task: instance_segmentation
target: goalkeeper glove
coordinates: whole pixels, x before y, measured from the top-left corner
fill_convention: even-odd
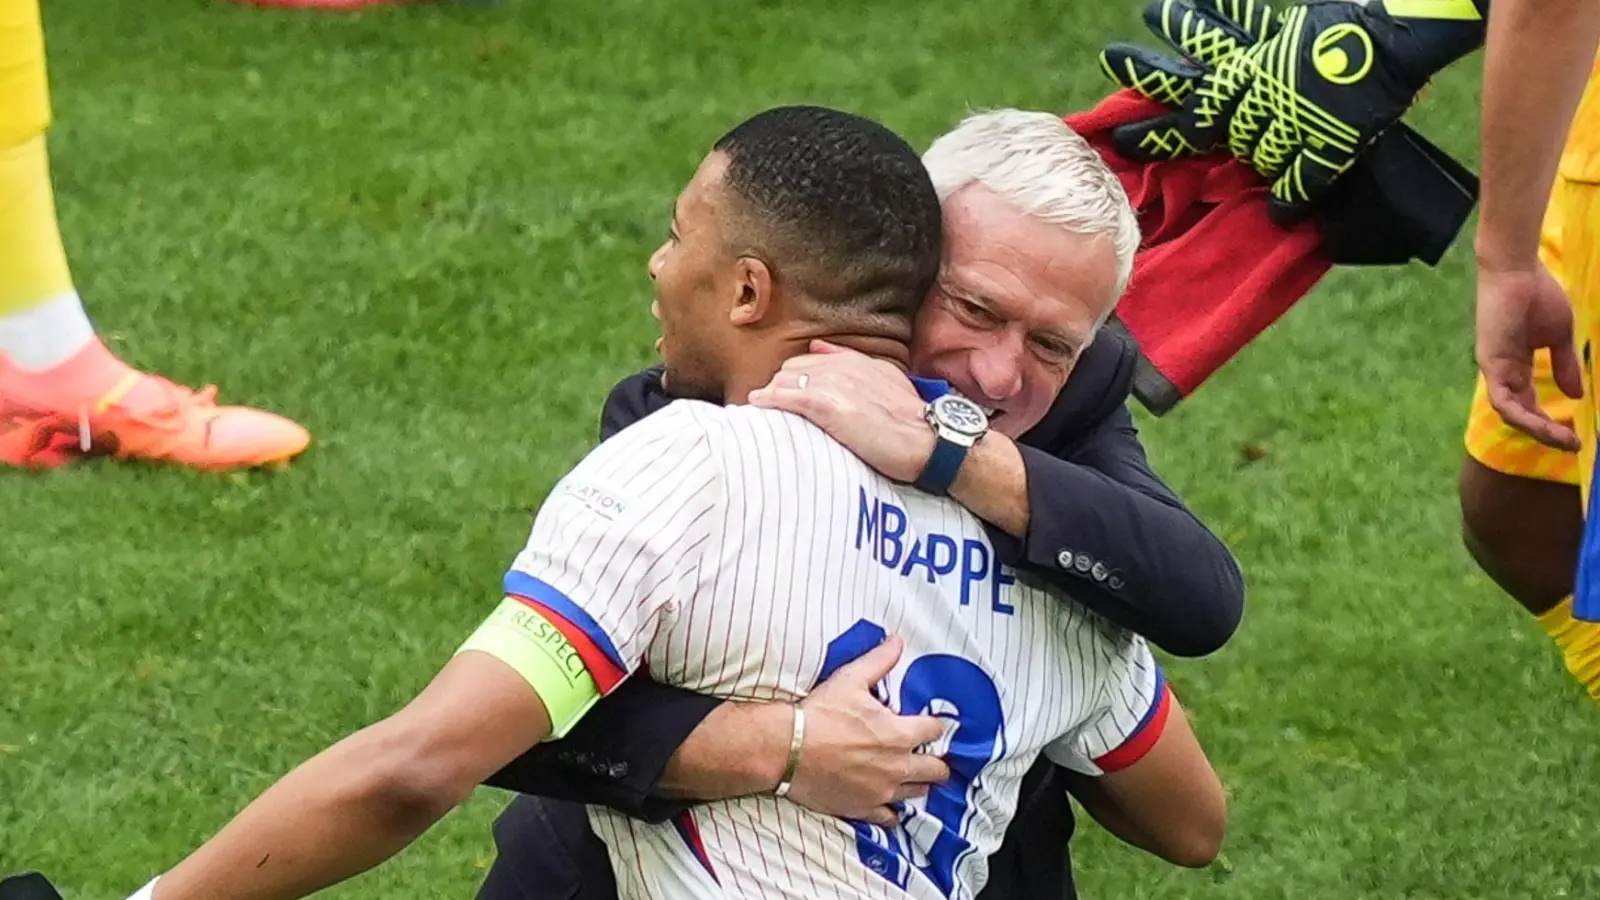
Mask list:
[[[1122,127],[1112,136],[1120,152],[1140,160],[1167,159],[1225,148],[1273,182],[1269,208],[1277,222],[1289,222],[1302,217],[1377,136],[1399,119],[1435,72],[1483,43],[1484,23],[1473,0],[1387,0],[1400,15],[1390,13],[1380,1],[1365,5],[1347,0],[1312,0],[1277,13],[1256,0],[1153,0],[1144,13],[1150,28],[1185,58],[1175,59],[1127,44],[1111,44],[1101,54],[1102,68],[1112,80],[1159,102],[1180,106],[1175,113]]]

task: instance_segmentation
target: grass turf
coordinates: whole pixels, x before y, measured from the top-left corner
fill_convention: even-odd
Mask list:
[[[745,115],[776,102],[822,102],[875,115],[921,145],[976,106],[1082,109],[1106,92],[1092,55],[1109,38],[1147,38],[1132,4],[1073,2],[571,2],[422,6],[349,15],[279,12],[184,0],[142,5],[53,0],[45,9],[57,122],[51,136],[58,198],[79,285],[100,326],[130,361],[295,415],[315,431],[314,451],[285,474],[223,477],[99,464],[44,476],[0,474],[0,870],[41,867],[77,898],[118,898],[182,855],[295,762],[408,700],[494,602],[500,577],[548,486],[591,444],[598,404],[612,381],[652,358],[644,259],[665,230],[669,202],[711,139]],[[1243,633],[1214,659],[1170,667],[1234,799],[1225,861],[1208,872],[1174,871],[1085,828],[1076,850],[1085,898],[1580,898],[1600,893],[1600,868],[1585,830],[1598,806],[1592,713],[1537,630],[1470,565],[1458,543],[1453,481],[1470,381],[1470,254],[1459,245],[1439,269],[1340,272],[1174,415],[1143,424],[1157,466],[1236,549],[1252,588]],[[486,828],[505,796],[486,790],[392,865],[332,892],[336,897],[469,896],[492,850]],[[1476,62],[1445,75],[1412,120],[1445,146],[1473,159]]]

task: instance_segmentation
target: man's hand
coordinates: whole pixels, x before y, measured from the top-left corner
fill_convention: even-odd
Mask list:
[[[940,739],[945,726],[937,716],[897,716],[875,693],[875,688],[894,666],[903,652],[902,640],[892,636],[870,652],[833,673],[798,704],[805,710],[806,722],[798,765],[787,798],[821,814],[888,825],[898,821],[890,803],[927,793],[929,786],[949,778],[949,768],[941,759],[918,752],[918,748]],[[732,702],[722,704],[701,722],[672,756],[658,787],[665,796],[708,801],[772,793],[787,765],[795,713],[788,703]]]
[[[1301,218],[1376,137],[1398,120],[1437,70],[1481,45],[1485,28],[1472,0],[1445,0],[1413,18],[1392,17],[1380,3],[1319,0],[1293,5],[1277,16],[1263,4],[1239,0],[1154,0],[1144,12],[1151,29],[1184,56],[1179,60],[1126,44],[1110,44],[1101,54],[1102,69],[1113,80],[1156,101],[1182,107],[1173,114],[1119,127],[1112,135],[1120,153],[1135,159],[1156,160],[1209,152],[1225,147],[1272,182],[1271,213],[1279,223]]]
[[[926,405],[904,373],[893,365],[818,339],[812,342],[810,354],[789,358],[768,385],[749,394],[750,405],[785,410],[806,417],[878,472],[894,480],[909,483],[916,480],[935,448],[936,436],[922,415]]]
[[[1591,72],[1600,35],[1600,6],[1589,0],[1498,0],[1484,61],[1481,127],[1482,184],[1480,214],[1474,245],[1478,263],[1476,355],[1492,405],[1507,423],[1554,447],[1576,449],[1580,439],[1571,428],[1554,422],[1537,407],[1531,374],[1533,352],[1542,346],[1550,349],[1554,377],[1565,395],[1581,397],[1581,375],[1573,342],[1573,315],[1565,293],[1538,258],[1540,233],[1565,140]]]
[[[811,343],[812,354],[790,358],[768,384],[748,395],[751,405],[785,410],[806,417],[879,473],[903,483],[914,483],[935,449],[936,436],[923,416],[926,405],[904,373],[893,365],[818,339]],[[967,455],[950,495],[979,517],[1015,537],[1022,537],[1028,526],[1030,510],[1026,469],[1014,442],[1003,435],[991,432]]]
[[[1573,315],[1569,300],[1557,280],[1541,262],[1512,268],[1480,261],[1477,287],[1476,358],[1486,381],[1489,401],[1506,423],[1552,447],[1570,451],[1579,449],[1579,437],[1570,425],[1553,420],[1538,406],[1533,379],[1534,352],[1542,347],[1549,350],[1556,383],[1567,396],[1579,399],[1583,393],[1579,362],[1573,344]]]
[[[899,820],[891,805],[912,797],[927,795],[930,785],[945,781],[951,773],[942,759],[917,752],[917,748],[940,739],[945,731],[942,720],[933,716],[898,716],[873,694],[877,685],[892,669],[903,651],[903,642],[892,635],[876,648],[833,674],[800,703],[808,719],[798,768],[788,798],[816,812],[888,827]]]

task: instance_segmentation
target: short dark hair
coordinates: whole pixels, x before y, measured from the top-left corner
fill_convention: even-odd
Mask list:
[[[713,147],[729,157],[724,180],[749,220],[730,230],[730,238],[761,254],[776,275],[812,300],[824,312],[910,321],[937,278],[940,262],[942,224],[939,199],[918,154],[906,141],[885,126],[861,116],[818,106],[783,106],[758,113],[722,136]]]

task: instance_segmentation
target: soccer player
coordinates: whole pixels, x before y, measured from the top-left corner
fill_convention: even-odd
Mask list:
[[[669,389],[729,405],[681,400],[599,446],[553,489],[505,580],[505,600],[425,690],[401,712],[337,744],[280,781],[193,855],[140,892],[157,900],[302,897],[392,856],[526,747],[563,734],[596,700],[644,665],[666,682],[742,700],[799,700],[819,680],[876,650],[905,653],[884,687],[897,709],[929,712],[922,781],[950,780],[908,794],[889,828],[822,817],[785,800],[797,756],[774,793],[709,805],[669,824],[643,827],[599,813],[629,896],[968,897],[983,885],[985,861],[1011,814],[1018,779],[1041,752],[1172,814],[1222,818],[1222,791],[1142,640],[1007,573],[975,517],[941,494],[954,472],[941,463],[921,475],[922,491],[887,480],[800,417],[738,404],[817,338],[905,365],[911,321],[939,271],[940,203],[914,150],[882,126],[832,110],[789,106],[757,115],[719,139],[677,201],[670,240],[651,257]],[[981,408],[925,382],[947,465],[986,429]],[[805,714],[793,705],[793,748],[804,746]],[[1094,318],[1074,319],[1075,341],[1087,340]],[[1168,810],[1174,790],[1195,802]]]
[[[1264,5],[1215,0],[1179,0],[1151,7],[1146,16],[1187,58],[1177,61],[1124,45],[1109,46],[1101,59],[1114,79],[1159,101],[1183,104],[1173,114],[1128,128],[1124,136],[1129,153],[1192,153],[1227,147],[1273,181],[1274,202],[1283,216],[1301,214],[1328,192],[1374,137],[1402,115],[1429,79],[1447,64],[1487,42],[1482,99],[1482,205],[1475,246],[1478,263],[1477,352],[1480,371],[1468,421],[1460,490],[1465,543],[1480,566],[1533,615],[1562,653],[1566,666],[1594,699],[1600,698],[1600,608],[1576,616],[1572,596],[1596,445],[1593,352],[1600,295],[1600,5],[1590,0],[1493,0],[1450,0],[1397,0],[1366,4],[1321,0],[1290,7],[1280,17]],[[1600,528],[1590,528],[1590,541],[1600,541]]]
[[[283,463],[300,453],[310,441],[306,430],[282,417],[254,409],[216,405],[214,387],[197,392],[135,369],[122,362],[98,339],[71,280],[53,203],[45,138],[50,116],[43,38],[38,0],[0,0],[0,464],[49,468],[87,456],[155,460],[206,469],[225,469]]]
[[[1135,259],[1139,233],[1125,194],[1094,148],[1052,113],[998,110],[969,115],[922,156],[944,204],[944,263],[939,287],[921,309],[911,341],[912,373],[942,378],[995,410],[991,432],[965,462],[950,495],[986,521],[988,536],[1018,574],[1052,584],[1083,605],[1177,655],[1204,655],[1225,640],[1239,621],[1243,584],[1229,554],[1150,469],[1126,406],[1136,349],[1117,331],[1100,330],[1080,352],[1067,337],[1075,314],[1101,320],[1111,311]],[[768,792],[776,785],[787,753],[790,724],[785,706],[724,702],[636,677],[596,706],[562,741],[522,756],[490,783],[521,792],[494,826],[498,856],[479,894],[480,900],[531,900],[571,889],[575,900],[615,900],[616,887],[605,845],[594,836],[584,804],[605,805],[644,821],[664,821],[697,801]],[[788,397],[862,459],[894,479],[913,480],[935,440],[920,399],[898,369],[860,354],[827,348],[789,360],[775,380],[789,383]],[[809,723],[791,798],[817,812],[866,819],[902,786],[905,754],[885,713],[864,691],[829,681],[805,700]],[[979,898],[1061,898],[1074,896],[1067,847],[1074,823],[1067,792],[1094,786],[1042,758],[1024,780],[1019,807],[1001,847],[989,860],[989,881]],[[670,403],[657,367],[627,378],[611,392],[601,417],[603,440]],[[1215,858],[1213,835],[1180,817],[1163,817],[1151,833],[1124,836],[1170,862],[1199,867]],[[805,390],[791,390],[802,367],[809,379]]]

